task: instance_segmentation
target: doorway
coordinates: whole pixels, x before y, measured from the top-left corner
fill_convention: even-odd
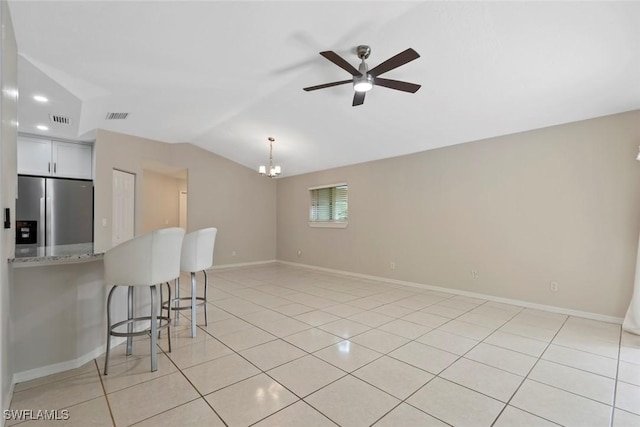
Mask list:
[[[180,191],[179,206],[179,227],[183,228],[186,232],[187,228],[187,191]]]
[[[135,174],[113,169],[112,186],[112,245],[115,246],[134,237],[135,211]]]
[[[141,204],[141,233],[148,233],[162,228],[173,227],[181,227],[186,229],[187,223],[187,169],[181,169],[158,163],[148,161],[143,164],[142,179],[140,184],[141,194],[140,200]]]

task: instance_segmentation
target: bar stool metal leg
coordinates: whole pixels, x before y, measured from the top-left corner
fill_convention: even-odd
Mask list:
[[[164,311],[163,303],[164,299],[163,298],[163,283],[159,284],[159,297],[160,313],[160,317],[164,316],[163,315],[163,309]],[[162,338],[161,337],[161,329],[159,329],[158,334],[158,339]],[[171,300],[169,296],[169,305]]]
[[[171,321],[171,309],[172,299],[171,284],[168,282],[164,282],[161,284],[159,284],[159,293],[160,297],[159,301],[160,307],[160,317],[166,317]],[[168,298],[165,302],[163,291],[165,284],[167,288]],[[168,340],[169,348],[169,352],[171,351],[170,334]],[[158,333],[158,338],[161,339],[162,327]],[[168,313],[164,316],[164,309]]]
[[[192,333],[192,337],[195,338],[196,336],[196,325],[197,321],[196,308],[196,276],[195,272],[191,272],[191,313]]]
[[[178,326],[179,322],[179,315],[180,301],[179,303],[180,296],[179,285],[180,287],[179,278],[176,278],[174,284],[174,292],[175,294],[174,305],[175,316],[174,325]]]
[[[171,288],[168,282],[167,284],[168,290],[167,318],[167,332],[168,348],[168,352],[172,352],[171,341]],[[160,304],[162,304],[162,299],[160,299]],[[162,308],[161,310],[161,318],[162,316]]]
[[[150,315],[151,325],[150,331],[151,339],[150,347],[151,351],[151,371],[153,372],[157,371],[157,348],[156,350],[157,342],[158,321],[157,306],[156,308],[157,300],[157,289],[156,285],[150,286],[151,294],[151,311]]]
[[[128,288],[128,320],[133,319],[134,314],[133,310],[134,304],[134,289],[131,285]],[[126,343],[126,355],[128,356],[132,354],[133,336],[127,336]],[[134,326],[132,321],[127,326],[127,331],[130,335],[133,331]]]
[[[208,282],[208,278],[205,270],[202,270],[204,275],[204,307],[204,314],[205,326],[208,326],[207,311],[207,296]]]
[[[111,319],[111,302],[113,293],[117,286],[112,286],[112,287],[108,295],[107,304],[107,336],[106,351],[104,371],[104,375],[107,375],[108,371],[108,367],[110,352],[111,324],[112,326]]]

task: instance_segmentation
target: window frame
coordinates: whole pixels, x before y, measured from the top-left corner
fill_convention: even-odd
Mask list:
[[[308,188],[308,203],[309,207],[308,218],[308,226],[315,228],[346,228],[348,224],[348,220],[349,216],[348,211],[348,182],[340,182],[340,183],[321,185]],[[347,191],[347,219],[343,221],[335,220],[324,221],[316,220],[312,220],[312,213],[314,208],[313,201],[313,191],[316,190],[336,188],[339,187],[346,187]]]

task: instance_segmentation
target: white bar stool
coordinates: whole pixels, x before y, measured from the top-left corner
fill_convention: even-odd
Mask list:
[[[175,312],[174,316],[176,326],[178,323],[178,311],[189,309],[191,310],[191,327],[192,337],[196,337],[196,310],[197,306],[204,306],[205,327],[208,323],[207,318],[207,295],[208,281],[206,270],[213,265],[213,259],[215,240],[217,233],[217,228],[205,228],[186,234],[183,241],[180,267],[181,271],[190,273],[191,279],[191,297],[180,297],[179,280],[178,278],[175,283],[175,298],[172,300],[169,294],[169,301],[163,302],[162,307],[167,310],[171,302],[173,302]],[[201,271],[204,275],[204,291],[202,297],[198,297],[196,293],[196,273]],[[181,305],[179,301],[188,301],[189,305]]]
[[[170,328],[171,321],[170,316],[164,317],[158,315],[157,286],[174,279],[180,275],[180,263],[182,243],[184,236],[184,230],[176,227],[157,230],[153,232],[133,238],[107,251],[104,256],[105,276],[106,285],[112,285],[107,301],[107,343],[104,372],[107,376],[110,351],[111,336],[127,337],[126,355],[131,355],[133,336],[150,335],[151,371],[157,371],[157,351],[156,346],[159,329]],[[112,324],[111,317],[111,303],[114,292],[120,286],[128,286],[128,319]],[[150,316],[134,317],[133,286],[149,286],[151,293]],[[141,331],[134,331],[134,322],[147,321],[149,326]],[[127,324],[127,332],[117,332],[117,328]]]

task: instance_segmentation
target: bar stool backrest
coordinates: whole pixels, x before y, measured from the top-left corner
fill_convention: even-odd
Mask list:
[[[184,238],[182,246],[182,252],[180,270],[186,272],[196,272],[208,269],[213,265],[213,259],[215,240],[217,233],[217,228],[205,228],[187,234]]]
[[[180,263],[182,243],[185,231],[181,228],[176,227],[157,230],[134,238],[120,244],[108,250],[104,255],[105,281],[107,285],[142,286],[150,286],[170,281],[178,277],[180,273]]]

